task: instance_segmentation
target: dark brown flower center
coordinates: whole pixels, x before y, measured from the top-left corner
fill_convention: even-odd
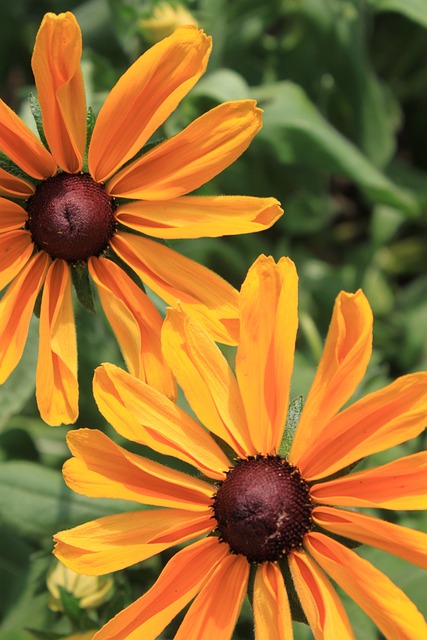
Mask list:
[[[114,215],[115,206],[114,201],[106,192],[104,186],[96,182],[87,174],[77,174],[59,173],[53,177],[45,180],[38,185],[34,194],[27,202],[27,210],[28,216],[27,227],[31,232],[33,241],[37,248],[45,251],[53,258],[61,258],[71,263],[86,261],[90,256],[99,256],[106,248],[116,229],[116,221]]]
[[[213,508],[220,540],[228,543],[232,553],[245,555],[249,561],[259,563],[270,561],[275,561],[301,547],[304,535],[313,527],[311,515],[313,506],[309,494],[309,488],[298,469],[279,456],[258,456],[244,460],[239,460],[234,468],[229,471],[214,497]]]

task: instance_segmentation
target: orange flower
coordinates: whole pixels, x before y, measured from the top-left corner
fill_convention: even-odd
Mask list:
[[[141,290],[111,258],[116,256],[133,269],[143,282],[171,305],[179,299],[185,309],[205,322],[217,340],[235,344],[238,333],[237,292],[219,276],[159,243],[138,234],[167,239],[207,237],[254,232],[270,227],[283,212],[275,198],[187,196],[231,164],[247,147],[261,126],[261,112],[252,99],[225,103],[204,114],[178,134],[142,155],[136,155],[206,70],[212,40],[194,26],[183,27],[147,51],[124,74],[109,95],[96,120],[86,159],[87,119],[84,88],[80,63],[82,46],[80,29],[72,13],[58,14],[47,13],[38,32],[32,62],[48,150],[5,103],[0,100],[0,149],[16,166],[9,172],[0,168],[0,206],[0,290],[10,285],[0,304],[0,384],[9,376],[21,358],[35,301],[43,286],[40,322],[40,352],[36,384],[37,399],[42,418],[50,424],[75,422],[78,412],[77,360],[71,279],[76,264],[86,265],[99,293],[101,303],[115,333],[130,371],[172,398],[175,392],[173,379],[160,351],[161,316]],[[17,176],[17,167],[27,175]]]
[[[288,456],[282,450],[297,327],[297,276],[293,263],[284,257],[277,263],[262,255],[250,269],[240,294],[241,329],[236,361],[236,378],[208,333],[181,309],[169,310],[162,333],[163,352],[201,425],[156,390],[113,365],[103,365],[95,371],[94,392],[100,410],[121,436],[196,467],[198,478],[126,451],[98,430],[82,429],[67,434],[73,456],[64,466],[64,479],[73,490],[88,496],[122,498],[161,508],[106,517],[57,534],[55,555],[75,572],[98,575],[128,567],[172,546],[199,538],[173,555],[153,587],[96,633],[95,640],[149,640],[157,637],[176,614],[193,601],[174,639],[230,639],[246,592],[251,564],[255,573],[253,602],[256,640],[292,638],[291,613],[282,569],[286,567],[315,638],[354,638],[350,623],[327,574],[370,616],[387,638],[427,638],[427,625],[413,603],[380,571],[335,539],[335,534],[375,546],[426,568],[427,535],[354,511],[354,506],[421,510],[427,506],[426,453],[417,454],[377,467],[334,478],[329,477],[366,456],[416,437],[423,429],[427,406],[427,372],[408,375],[340,411],[363,377],[371,353],[372,313],[363,292],[338,295],[322,359],[300,418]],[[238,455],[229,459],[216,442],[222,441]]]

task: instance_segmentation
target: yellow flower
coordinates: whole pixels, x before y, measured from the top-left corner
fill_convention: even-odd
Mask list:
[[[342,293],[337,297],[324,352],[287,458],[279,453],[286,420],[297,324],[297,276],[293,262],[283,257],[278,263],[262,255],[249,271],[240,294],[240,339],[237,352],[235,377],[217,346],[205,331],[181,309],[169,310],[162,334],[164,354],[201,425],[156,390],[113,365],[102,365],[95,372],[94,391],[99,408],[121,436],[194,466],[202,478],[174,470],[123,449],[98,430],[82,429],[67,434],[73,457],[64,465],[64,479],[73,490],[88,496],[104,496],[132,500],[161,508],[106,517],[57,534],[55,555],[75,571],[95,575],[120,570],[173,546],[199,538],[173,555],[151,589],[104,626],[95,636],[96,640],[152,640],[192,600],[175,640],[230,639],[247,589],[250,566],[254,565],[254,612],[256,640],[292,638],[291,614],[282,568],[287,564],[306,617],[316,638],[348,639],[354,637],[348,618],[327,574],[370,616],[387,638],[427,638],[427,626],[417,608],[389,579],[367,561],[335,539],[335,534],[375,546],[426,568],[427,535],[353,510],[354,506],[393,509],[421,509],[427,507],[426,452],[412,455],[384,465],[336,478],[330,476],[361,459],[417,436],[424,427],[427,405],[427,372],[408,375],[341,410],[363,377],[371,354],[372,314],[364,293]],[[232,448],[238,458],[228,458],[208,431]]]
[[[63,611],[60,587],[62,587],[69,593],[79,600],[79,608],[86,609],[96,608],[110,599],[113,594],[114,583],[112,576],[86,576],[76,573],[57,561],[48,574],[47,579],[47,585],[49,593],[48,606],[54,611]]]
[[[139,25],[147,41],[153,44],[168,36],[179,26],[192,24],[197,26],[197,22],[193,15],[181,4],[171,4],[167,2],[161,2],[152,9],[151,15],[144,18],[139,21]]]
[[[82,46],[80,29],[72,13],[46,14],[37,35],[32,63],[49,151],[4,102],[0,101],[0,150],[30,178],[23,179],[0,168],[0,204],[0,290],[9,285],[0,303],[0,384],[9,376],[21,358],[35,301],[42,288],[39,358],[36,381],[36,396],[42,418],[49,424],[74,423],[78,414],[77,356],[70,273],[76,264],[86,264],[130,371],[173,398],[176,386],[161,353],[160,340],[161,316],[142,291],[105,252],[114,253],[162,298],[172,305],[179,299],[186,310],[203,320],[217,340],[234,343],[238,334],[237,291],[214,273],[159,243],[139,234],[165,239],[209,237],[258,231],[270,227],[283,212],[275,198],[187,196],[232,163],[247,147],[261,125],[261,112],[252,100],[233,101],[219,105],[190,124],[186,129],[135,159],[137,153],[204,73],[211,48],[211,39],[193,26],[183,27],[142,55],[117,82],[100,110],[89,145],[86,170],[86,104],[80,61]]]

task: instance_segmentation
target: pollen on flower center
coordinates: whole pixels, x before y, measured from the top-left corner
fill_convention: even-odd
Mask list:
[[[32,235],[33,242],[39,250],[44,250],[53,258],[61,258],[71,263],[83,262],[92,256],[99,256],[106,248],[116,229],[116,221],[114,215],[115,206],[114,201],[105,190],[104,186],[92,179],[90,175],[84,173],[80,174],[59,173],[53,177],[46,179],[38,185],[34,194],[27,202],[28,221],[27,226]]]
[[[213,509],[220,540],[227,543],[233,553],[245,555],[249,561],[259,563],[270,561],[275,561],[301,547],[304,535],[313,527],[311,513],[313,506],[309,494],[309,488],[298,469],[279,456],[259,456],[238,461],[235,467],[228,472],[213,499]]]

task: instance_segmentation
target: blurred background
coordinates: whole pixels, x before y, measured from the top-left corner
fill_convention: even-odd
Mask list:
[[[74,11],[83,32],[83,65],[88,103],[96,112],[119,77],[152,43],[170,33],[179,22],[195,22],[213,37],[213,51],[207,72],[165,124],[159,136],[171,136],[201,114],[222,101],[254,97],[264,111],[263,128],[244,155],[199,192],[277,197],[282,202],[286,215],[269,231],[248,236],[170,242],[178,251],[210,267],[239,288],[251,263],[261,253],[293,258],[300,274],[300,327],[292,389],[293,397],[308,391],[323,345],[337,292],[364,289],[374,311],[374,353],[365,379],[355,398],[389,383],[399,375],[427,368],[427,3],[420,0],[199,0],[169,4],[139,0],[90,0],[86,2],[53,0],[0,0],[0,97],[30,123],[28,95],[34,91],[30,62],[35,35],[45,12]],[[72,580],[56,571],[47,588],[46,575],[55,570],[51,555],[52,533],[102,515],[129,510],[133,505],[110,500],[90,500],[71,493],[63,484],[60,467],[69,454],[64,441],[67,427],[51,428],[41,423],[33,397],[39,331],[34,318],[22,363],[0,390],[0,640],[53,639],[96,628],[150,587],[171,551],[113,577],[111,581],[84,586],[89,606]],[[102,313],[92,316],[81,307],[76,309],[79,340],[80,416],[76,426],[100,427],[111,433],[90,395],[93,370],[102,361],[122,363],[121,356]],[[362,547],[359,552],[378,566],[426,612],[422,572],[396,558]],[[376,639],[382,637],[367,617],[344,596],[357,638]],[[426,447],[422,437],[378,455],[361,464],[379,464]],[[404,525],[427,530],[427,516],[408,512],[382,512],[381,516]],[[235,633],[236,640],[252,637],[251,613],[247,604]],[[297,640],[313,637],[305,625],[295,624]],[[178,624],[174,622],[161,638],[172,638]]]

